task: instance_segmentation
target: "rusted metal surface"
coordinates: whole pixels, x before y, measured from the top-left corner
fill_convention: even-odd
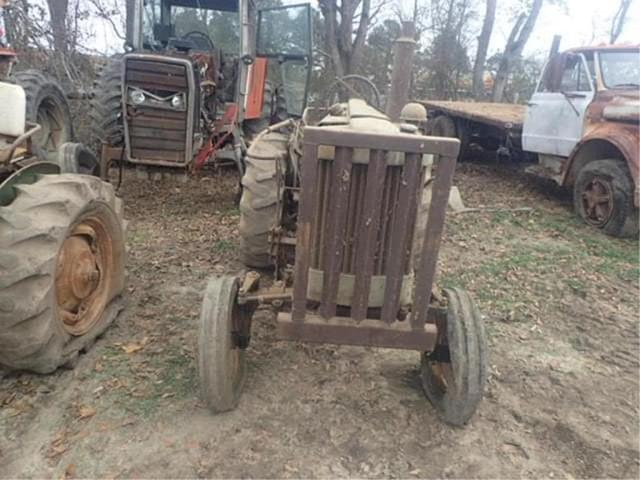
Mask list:
[[[127,151],[127,159],[133,163],[162,166],[187,166],[192,160],[194,127],[197,120],[192,114],[195,101],[195,81],[193,69],[189,59],[148,54],[128,54],[123,63],[124,84],[123,95],[125,140]],[[184,98],[184,107],[174,108],[166,101],[160,101],[156,98],[168,99],[177,94],[182,94]],[[134,103],[129,96],[133,90],[144,93],[146,100],[141,104]]]
[[[303,322],[292,322],[290,314],[282,312],[278,316],[277,332],[279,337],[301,341],[317,343],[325,343],[360,346],[372,346],[423,351],[432,351],[437,337],[437,329],[434,323],[426,324],[422,330],[414,330],[407,321],[398,321],[390,324],[374,319],[366,319],[358,323],[351,318],[341,317],[335,317],[327,319],[318,315],[308,314]]]
[[[281,313],[278,318],[281,337],[296,340],[428,350],[434,346],[437,332],[430,294],[433,282],[450,186],[459,146],[458,140],[397,133],[385,134],[341,129],[337,127],[306,127],[304,136],[299,215],[297,231],[292,313]],[[401,295],[408,281],[413,282],[411,262],[412,239],[425,168],[422,156],[428,152],[439,155],[432,203],[421,257],[423,261],[418,274],[419,288],[411,296]],[[381,307],[370,305],[370,291],[374,274],[378,286],[384,285]],[[318,152],[320,147],[333,147],[334,159],[320,158]],[[322,278],[322,291],[318,298],[309,289],[317,283],[316,278]],[[418,310],[411,306],[411,298],[423,299]],[[363,151],[355,149],[365,149],[368,159],[363,157]],[[309,284],[312,272],[315,284]]]
[[[435,279],[437,260],[445,220],[446,210],[456,162],[455,158],[449,157],[441,157],[437,165],[437,173],[433,184],[431,202],[429,209],[429,214],[420,257],[420,262],[417,273],[415,301],[414,306],[415,317],[414,322],[419,327],[427,321],[430,296],[427,292],[431,292]]]
[[[386,113],[392,121],[398,121],[402,108],[408,103],[411,77],[407,72],[411,73],[416,42],[415,24],[411,21],[403,21],[401,36],[394,41],[393,63],[391,83],[387,100],[387,104]]]
[[[418,101],[430,111],[438,111],[458,117],[483,123],[489,124],[501,129],[510,128],[508,129],[521,131],[525,116],[526,110],[526,106],[522,105],[512,104],[452,101]]]
[[[561,183],[566,186],[571,186],[575,182],[578,171],[586,159],[598,158],[602,159],[612,155],[610,150],[603,150],[604,145],[610,145],[620,152],[628,167],[635,186],[634,203],[636,207],[640,207],[640,118],[638,118],[640,95],[638,90],[604,90],[596,92],[595,98],[587,108],[585,124],[583,137],[571,153],[568,160],[564,165]],[[607,117],[606,113],[608,108],[612,108],[623,117],[615,120]],[[627,113],[632,120],[626,118]],[[635,121],[633,113],[635,109]]]
[[[55,282],[55,288],[59,317],[65,330],[72,335],[81,335],[87,332],[100,318],[109,299],[114,266],[113,247],[107,227],[99,217],[89,216],[81,221],[64,241],[58,257]]]

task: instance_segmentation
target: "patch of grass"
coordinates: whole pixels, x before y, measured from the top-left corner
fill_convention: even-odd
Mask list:
[[[213,247],[214,251],[221,252],[227,252],[231,251],[235,248],[235,244],[232,242],[228,240],[224,239],[221,239],[216,241],[213,245]]]
[[[148,242],[151,238],[149,231],[134,230],[136,231],[130,231],[127,236],[128,236],[128,241],[132,244],[143,244]]]

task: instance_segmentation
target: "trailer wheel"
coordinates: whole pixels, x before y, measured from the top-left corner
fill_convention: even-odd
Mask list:
[[[454,119],[446,115],[440,115],[429,121],[428,130],[429,135],[452,138],[456,138],[460,140],[460,148],[458,156],[458,160],[460,161],[465,158],[468,152],[470,141],[470,135],[468,126],[463,123],[463,121],[454,121]]]
[[[233,337],[233,326],[239,314],[239,310],[236,301],[238,289],[238,281],[236,277],[221,277],[211,278],[206,288],[202,305],[198,343],[198,365],[201,394],[209,409],[214,413],[219,413],[231,410],[237,406],[246,378],[246,351],[236,346]]]
[[[474,413],[483,396],[487,375],[487,344],[482,319],[470,296],[462,289],[444,289],[448,301],[447,324],[446,332],[439,340],[434,352],[423,353],[421,365],[421,379],[424,391],[439,415],[446,423],[456,426],[461,426],[467,423]]]
[[[599,229],[612,236],[619,237],[637,236],[639,229],[638,209],[633,206],[633,183],[627,168],[622,161],[614,159],[606,159],[588,163],[578,173],[574,188],[574,207],[579,216],[588,224]]]

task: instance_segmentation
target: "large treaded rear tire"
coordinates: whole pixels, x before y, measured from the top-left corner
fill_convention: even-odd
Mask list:
[[[94,177],[70,174],[42,176],[35,184],[16,186],[17,198],[8,206],[0,208],[0,364],[13,369],[48,373],[65,364],[72,363],[80,351],[87,349],[115,318],[122,307],[121,294],[124,288],[125,260],[125,230],[122,201],[116,197],[112,186]],[[107,238],[111,244],[107,250],[100,250],[98,254],[108,258],[105,269],[110,275],[101,272],[99,301],[92,303],[90,321],[82,331],[71,328],[62,321],[62,311],[58,299],[58,278],[63,265],[76,265],[63,261],[63,246],[75,230],[88,219],[97,220],[105,229],[100,238]]]
[[[57,162],[57,153],[60,146],[73,140],[74,135],[69,104],[62,88],[55,80],[39,71],[35,70],[26,70],[12,74],[12,81],[19,85],[24,89],[26,97],[26,119],[31,122],[38,123],[42,129],[32,137],[32,149],[34,154],[43,160]]]
[[[273,265],[270,254],[269,233],[272,228],[278,225],[278,203],[282,196],[282,186],[278,186],[278,171],[284,172],[286,168],[286,161],[289,136],[284,134],[276,132],[270,132],[258,138],[250,147],[245,160],[246,170],[242,180],[242,194],[240,202],[240,221],[239,226],[241,259],[246,266],[253,268],[267,268]],[[278,161],[282,168],[278,169]]]
[[[124,142],[124,130],[122,116],[122,74],[123,60],[120,55],[109,58],[106,64],[98,73],[94,83],[91,98],[91,146],[96,152],[99,158],[101,151],[101,147],[103,143],[113,147],[121,147]]]

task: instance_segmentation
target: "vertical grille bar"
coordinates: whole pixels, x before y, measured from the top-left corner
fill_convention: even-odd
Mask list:
[[[390,261],[386,273],[385,300],[382,311],[382,319],[388,323],[392,323],[396,318],[399,305],[400,294],[407,255],[406,249],[408,244],[409,225],[416,220],[409,217],[413,202],[417,203],[418,186],[421,179],[420,171],[421,167],[421,155],[413,153],[406,153],[405,160],[397,203],[391,229],[391,240],[388,252],[395,257],[394,261]]]
[[[329,203],[327,214],[327,242],[323,267],[324,272],[322,301],[320,308],[320,312],[326,319],[335,316],[336,310],[336,303],[341,269],[345,246],[343,239],[345,230],[348,211],[346,207],[349,196],[351,181],[351,174],[353,149],[346,147],[336,147],[330,196],[324,200]]]
[[[410,317],[413,329],[422,329],[426,322],[427,312],[436,271],[438,256],[444,224],[449,194],[451,188],[456,162],[456,157],[442,156],[436,164],[435,177],[428,217],[420,258],[420,263],[417,274],[416,287],[415,303],[413,309],[415,313]]]
[[[311,257],[311,245],[312,223],[316,197],[316,180],[318,173],[318,158],[317,145],[305,143],[303,147],[305,162],[301,170],[301,193],[298,218],[295,270],[295,277],[292,308],[292,318],[294,322],[303,322],[305,317],[307,296],[308,276]]]
[[[385,184],[386,168],[385,152],[380,150],[372,150],[370,154],[370,160],[367,174],[363,205],[363,210],[359,217],[360,219],[357,232],[357,244],[355,272],[354,296],[352,302],[352,316],[355,321],[363,321],[366,317],[371,281],[374,270],[375,255],[377,246],[377,237],[381,216],[380,212],[383,202],[382,192]]]

